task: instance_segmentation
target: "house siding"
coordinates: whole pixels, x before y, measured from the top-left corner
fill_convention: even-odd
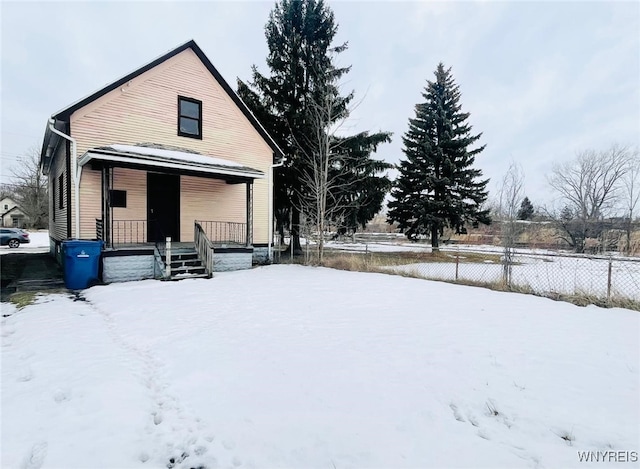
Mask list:
[[[57,146],[56,152],[48,178],[49,204],[49,233],[50,237],[59,241],[69,238],[67,231],[68,207],[69,202],[68,198],[67,183],[69,176],[66,163],[66,146],[62,143]],[[58,193],[61,189],[63,193],[63,208],[59,209],[59,204]],[[63,187],[59,187],[59,176],[63,174],[64,183]],[[55,192],[54,189],[54,180],[55,182]],[[55,214],[55,222],[54,219],[54,212]]]
[[[79,157],[91,148],[118,143],[127,144],[152,143],[176,146],[236,162],[263,171],[267,176],[272,160],[272,150],[194,53],[189,48],[75,112],[71,117],[72,136],[77,140]],[[245,198],[244,185],[228,185],[223,182],[202,178],[181,177],[186,189],[181,194],[181,225],[181,234],[187,239],[193,239],[193,220],[224,216],[230,221],[245,221]],[[87,167],[83,171],[80,189],[81,199],[81,238],[95,237],[95,218],[101,217],[101,173]],[[177,135],[177,95],[202,100],[202,140]],[[254,183],[254,242],[266,243],[268,239],[269,212],[268,201],[268,181],[266,177]],[[134,216],[138,219],[146,219],[146,178],[134,178],[133,185],[115,187],[118,170],[114,173],[114,188],[140,191],[145,197],[131,193],[131,201],[144,200],[144,204],[120,213],[114,208],[114,218]],[[238,201],[206,201],[209,195],[216,196],[237,195]],[[199,188],[205,188],[205,200],[200,200],[195,191]],[[121,177],[125,177],[128,170],[123,170]]]
[[[180,204],[181,219],[180,234],[182,241],[194,241],[194,220],[200,220],[226,221],[242,223],[246,222],[246,195],[245,184],[227,184],[223,181],[212,179],[182,176],[181,181]]]

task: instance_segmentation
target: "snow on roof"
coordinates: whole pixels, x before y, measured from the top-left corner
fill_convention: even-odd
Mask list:
[[[200,164],[213,165],[225,167],[244,168],[242,164],[220,158],[204,155],[184,149],[179,150],[138,145],[132,145],[114,144],[104,148],[113,150],[118,152],[131,153],[147,156],[151,156],[179,161],[183,162]]]

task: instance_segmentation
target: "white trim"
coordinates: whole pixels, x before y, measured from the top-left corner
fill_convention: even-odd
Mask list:
[[[203,164],[192,164],[173,162],[158,159],[144,155],[137,156],[112,153],[104,153],[89,150],[78,161],[79,166],[84,166],[93,159],[133,164],[188,171],[200,172],[210,174],[217,174],[223,176],[233,176],[246,178],[259,179],[265,178],[265,174],[259,171],[248,168],[244,169],[236,169],[207,166]]]

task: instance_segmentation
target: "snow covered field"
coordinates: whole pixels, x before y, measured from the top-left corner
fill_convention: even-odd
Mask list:
[[[608,259],[602,256],[598,258],[594,256],[572,254],[540,249],[515,249],[514,261],[517,265],[512,266],[512,284],[523,287],[529,287],[541,294],[557,293],[575,295],[586,294],[599,297],[606,297],[608,289]],[[500,281],[503,276],[503,265],[499,263],[464,263],[465,256],[469,253],[488,253],[501,255],[505,249],[499,246],[444,245],[440,251],[451,254],[451,262],[434,263],[430,262],[418,262],[397,266],[390,266],[389,269],[398,272],[407,272],[434,279],[449,280],[456,280],[456,268],[453,258],[458,254],[462,262],[458,265],[458,279],[489,283]],[[621,256],[612,256],[611,295],[640,301],[640,259]],[[406,252],[427,253],[432,252],[429,244],[387,241],[387,242],[363,243],[327,242],[328,248],[344,251],[363,253],[402,253]]]
[[[583,257],[573,257],[533,255],[515,255],[513,261],[518,264],[512,266],[512,285],[531,288],[538,293],[560,293],[574,295],[586,294],[603,298],[607,296],[608,282],[608,260]],[[640,301],[640,261],[632,262],[618,259],[612,261],[611,290],[612,295]],[[458,267],[458,279],[489,283],[500,281],[503,277],[503,265],[495,263],[460,263]],[[389,267],[393,271],[408,272],[429,278],[447,280],[455,280],[456,268],[455,263],[413,263],[404,265]],[[460,257],[464,259],[464,253],[460,253]]]
[[[84,292],[85,302],[62,295],[50,295],[19,311],[3,302],[2,339],[2,467],[45,468],[103,467],[107,468],[228,467],[274,468],[581,467],[577,451],[639,451],[640,434],[639,314],[629,310],[578,306],[536,297],[394,276],[281,265],[220,274],[214,278],[171,282],[146,281],[94,287]]]

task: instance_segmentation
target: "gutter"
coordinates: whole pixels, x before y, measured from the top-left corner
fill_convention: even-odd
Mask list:
[[[269,208],[268,212],[270,217],[268,225],[268,257],[270,263],[272,260],[272,248],[273,242],[274,220],[273,195],[273,172],[274,168],[282,167],[286,161],[286,157],[283,157],[280,162],[270,165],[268,187],[269,185]]]
[[[75,238],[80,240],[80,217],[79,194],[79,186],[81,173],[80,172],[77,161],[77,143],[75,139],[55,128],[55,120],[51,117],[49,120],[49,130],[55,134],[71,142],[71,153],[72,163],[71,161],[72,176],[74,184],[74,195],[75,223]]]

